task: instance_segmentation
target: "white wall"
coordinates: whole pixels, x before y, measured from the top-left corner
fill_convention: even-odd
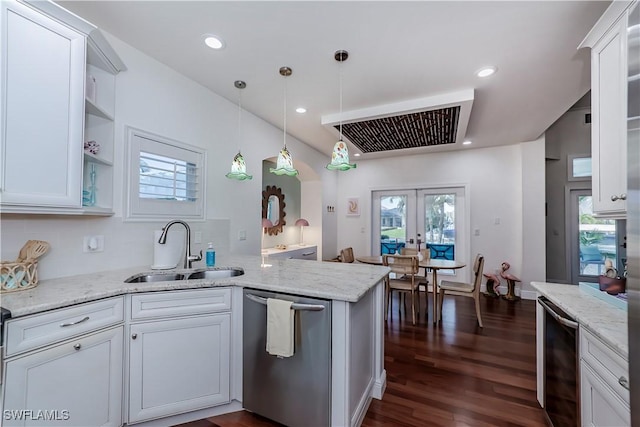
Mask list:
[[[471,240],[470,253],[465,256],[468,266],[476,253],[481,252],[485,257],[485,271],[491,271],[499,267],[502,262],[507,260],[512,266],[510,272],[522,279],[525,289],[531,289],[527,284],[533,280],[541,280],[545,278],[544,210],[544,137],[536,141],[500,147],[464,150],[456,152],[397,157],[383,160],[358,161],[358,168],[338,176],[336,211],[338,236],[338,247],[353,246],[356,256],[370,253],[371,243],[371,192],[376,190],[400,188],[427,188],[436,186],[467,185],[469,193],[466,198],[469,204]],[[346,200],[350,197],[360,197],[361,215],[357,217],[346,217]],[[463,277],[469,277],[469,266],[461,273]],[[479,236],[472,235],[475,229],[479,229]]]
[[[128,125],[170,138],[207,149],[208,157],[206,222],[190,222],[193,229],[203,234],[202,245],[193,244],[193,252],[206,247],[207,241],[213,241],[217,251],[259,255],[261,232],[262,159],[276,156],[282,144],[283,131],[248,113],[243,114],[243,138],[242,151],[254,180],[241,182],[225,178],[237,149],[237,105],[221,97],[108,34],[108,39],[129,70],[117,75],[116,82],[114,192],[115,216],[110,218],[86,218],[36,215],[2,215],[1,229],[1,253],[3,261],[13,259],[27,239],[44,239],[52,244],[52,250],[42,258],[39,266],[40,278],[51,278],[123,267],[152,265],[152,231],[167,222],[144,223],[123,222],[124,166],[124,126]],[[294,165],[307,171],[302,179],[335,181],[334,173],[323,168],[330,158],[292,137],[287,137],[287,144],[294,159]],[[315,229],[304,236],[308,243],[316,243],[322,248],[322,242],[311,242],[312,238],[319,239],[322,213],[316,200],[311,204],[309,200],[320,195],[302,195],[302,208]],[[105,251],[101,253],[82,254],[82,236],[91,234],[105,235]],[[335,186],[314,186],[324,191],[322,198],[335,199]],[[247,240],[239,241],[237,237],[240,230],[246,230]],[[261,91],[248,82],[246,92]],[[329,226],[328,233],[335,232],[335,228]]]

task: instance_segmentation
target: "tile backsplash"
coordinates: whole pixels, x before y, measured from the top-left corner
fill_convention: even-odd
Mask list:
[[[30,239],[45,240],[51,244],[50,251],[40,259],[38,266],[39,279],[55,278],[136,266],[149,267],[153,264],[153,250],[154,230],[159,230],[169,221],[153,222],[123,222],[121,217],[85,217],[3,214],[0,218],[0,259],[7,261],[15,260],[21,247]],[[201,249],[205,252],[208,242],[213,242],[217,253],[224,254],[229,252],[229,236],[230,222],[226,219],[213,219],[202,222],[189,223],[192,234],[192,253],[197,254]],[[83,244],[84,236],[104,235],[104,252],[83,253]],[[171,227],[167,244],[184,244],[184,228],[178,225]],[[201,234],[201,243],[195,243],[195,234]],[[203,261],[194,263],[196,267],[205,266]]]

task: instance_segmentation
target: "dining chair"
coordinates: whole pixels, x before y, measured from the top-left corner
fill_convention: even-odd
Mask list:
[[[442,280],[439,285],[439,316],[441,321],[442,315],[443,299],[446,294],[469,297],[474,298],[477,320],[480,327],[483,327],[480,309],[480,292],[484,262],[484,258],[481,254],[477,254],[473,267],[473,283],[465,283],[452,281]]]
[[[346,248],[341,250],[340,253],[340,258],[341,262],[346,263],[353,263],[355,260],[353,251],[352,247],[348,247]]]
[[[418,290],[419,278],[417,276],[419,272],[419,263],[418,256],[414,255],[397,255],[385,254],[383,257],[383,265],[389,267],[394,277],[389,274],[386,278],[386,285],[385,289],[386,293],[385,320],[387,319],[389,310],[392,309],[392,292],[395,291],[406,294],[410,294],[411,300],[412,322],[415,326],[416,320],[416,302],[420,303],[416,294]]]
[[[416,248],[412,248],[402,247],[400,253],[402,255],[418,255],[418,253],[422,254],[422,258],[419,258],[419,261],[423,259],[430,259],[430,250],[427,248],[421,249],[419,252]],[[424,276],[419,277],[418,287],[424,287],[425,297],[425,305],[428,309],[428,288],[429,282],[427,276],[427,270],[428,269],[424,268]]]

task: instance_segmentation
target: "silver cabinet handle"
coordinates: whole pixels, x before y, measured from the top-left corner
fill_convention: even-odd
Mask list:
[[[622,376],[618,379],[618,383],[627,390],[629,390],[629,384],[628,379],[623,376]]]
[[[133,333],[132,335],[132,339],[135,340],[137,337],[137,333]]]
[[[626,200],[627,196],[626,193],[622,193],[624,194],[618,195],[620,196],[616,195],[611,196],[611,201]]]
[[[316,253],[317,252],[314,251],[310,252],[302,253],[302,256],[308,256],[316,254]]]
[[[91,317],[87,316],[86,317],[80,320],[73,322],[66,323],[60,324],[60,327],[66,327],[76,325],[84,322],[89,320],[90,318]]]
[[[294,303],[290,306],[292,310],[305,311],[320,311],[324,310],[325,306],[321,305],[309,304],[304,304]],[[246,297],[251,300],[260,304],[265,305],[267,304],[267,299],[265,298],[250,294],[246,294]]]
[[[80,343],[76,343],[74,346],[74,348],[76,351],[81,349],[81,345]]]

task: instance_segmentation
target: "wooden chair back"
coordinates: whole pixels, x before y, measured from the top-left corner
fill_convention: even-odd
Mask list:
[[[353,263],[355,260],[353,251],[352,247],[348,247],[346,248],[341,250],[340,253],[340,259],[342,263]]]
[[[383,257],[383,265],[390,267],[391,271],[397,275],[409,275],[414,276],[418,274],[419,268],[419,261],[417,255],[396,255],[385,254]]]
[[[473,285],[474,287],[473,292],[475,296],[479,295],[480,290],[482,281],[483,273],[484,262],[484,258],[482,254],[477,254],[474,262],[473,269],[474,274]]]
[[[418,255],[418,250],[415,248],[408,248],[405,247],[401,248],[400,253],[402,255]],[[420,251],[421,255],[422,253],[423,259],[429,259],[430,257],[430,251],[427,247],[427,249],[421,249]]]

